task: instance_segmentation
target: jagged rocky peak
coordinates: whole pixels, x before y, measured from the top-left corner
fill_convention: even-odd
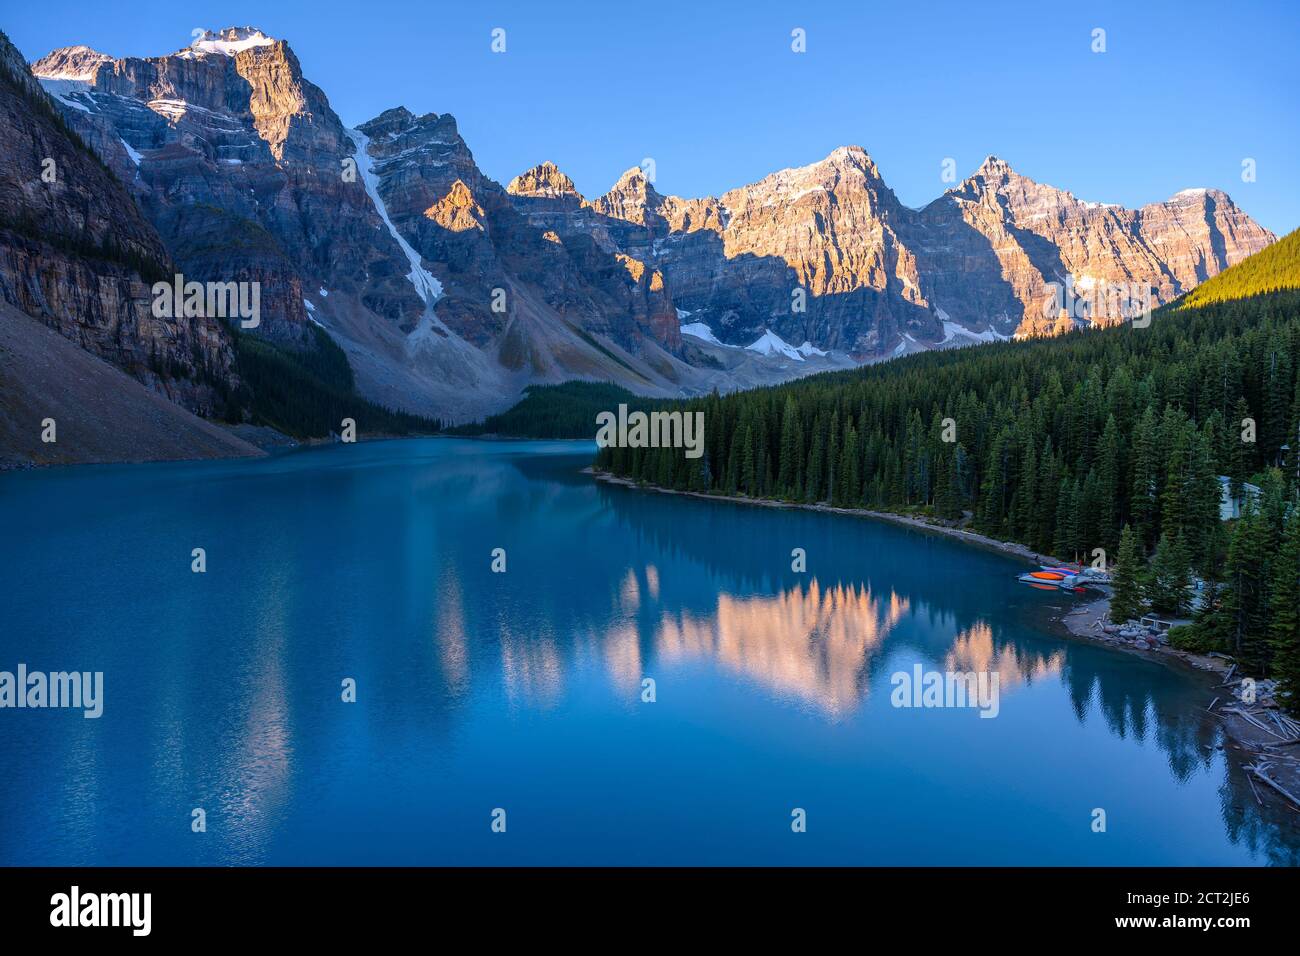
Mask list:
[[[778,170],[756,183],[741,189],[751,189],[767,185],[779,186],[783,183],[817,182],[828,186],[843,181],[868,181],[883,186],[883,179],[877,166],[863,147],[856,145],[839,146],[821,160],[802,166]]]
[[[1033,180],[1020,174],[1005,160],[995,155],[989,154],[972,174],[955,186],[946,191],[945,195],[971,196],[986,193],[994,193],[1023,185],[1041,186]],[[1062,193],[1062,191],[1049,186],[1041,187]]]
[[[860,145],[839,146],[821,160],[807,165],[779,170],[752,184],[729,191],[721,197],[723,206],[734,212],[753,206],[766,208],[776,205],[783,206],[820,193],[844,194],[852,190],[865,189],[871,193],[892,195],[870,156]]]
[[[1014,170],[1008,162],[994,155],[989,155],[973,174],[936,200],[934,204],[941,204],[953,199],[989,205],[1010,212],[1013,219],[1036,221],[1045,217],[1074,219],[1104,215],[1107,210],[1115,208],[1108,204],[1080,200],[1067,190],[1039,182]]]
[[[21,53],[0,33],[0,66],[20,85],[26,101],[7,96],[2,103],[11,110],[0,114],[0,140],[14,149],[15,162],[6,164],[0,179],[0,224],[27,224],[42,235],[64,241],[75,239],[91,247],[112,248],[130,257],[165,267],[168,257],[156,233],[130,199],[122,184],[105,170],[83,143],[66,137],[66,126],[56,126],[57,141],[45,146],[42,141],[51,136],[47,111],[54,106],[40,84],[30,75]],[[47,188],[30,188],[31,170],[26,164],[33,157],[53,157],[61,174]],[[29,153],[21,148],[27,143],[36,144]],[[46,108],[38,112],[30,107],[38,104]],[[113,255],[104,258],[117,261]]]
[[[988,178],[999,178],[1011,175],[1014,171],[1006,161],[995,155],[991,154],[986,157],[978,168],[975,174]]]
[[[300,64],[288,44],[249,26],[199,33],[193,44],[167,56],[109,58],[95,51],[64,48],[41,59],[33,68],[49,92],[64,104],[92,117],[103,139],[112,141],[103,125],[110,122],[132,150],[142,154],[176,140],[216,161],[245,163],[262,159],[260,145],[247,135],[247,118],[274,160],[315,162],[335,158],[342,148],[343,130],[324,93],[303,77]],[[111,154],[106,160],[130,181],[135,174]],[[113,150],[101,142],[104,152]]]
[[[244,26],[242,27],[229,27],[216,31],[205,31],[194,39],[188,47],[178,51],[178,55],[206,55],[213,54],[233,56],[250,49],[274,45],[278,41],[255,27]]]
[[[635,166],[623,171],[613,188],[617,190],[636,189],[652,189],[644,170],[641,166]]]
[[[56,80],[74,80],[88,82],[93,81],[100,65],[112,62],[112,57],[83,45],[76,45],[56,49],[33,63],[31,69],[33,74],[42,78]]]
[[[322,91],[306,78],[289,44],[252,26],[199,33],[191,46],[164,56],[122,58],[99,63],[88,82],[42,78],[41,82],[63,107],[64,117],[135,194],[184,273],[201,279],[261,282],[264,320],[257,333],[292,341],[303,333],[308,321],[301,291],[322,288],[363,296],[367,306],[395,324],[406,321],[422,307],[405,276],[411,269],[362,184],[326,172],[353,158],[357,147]],[[94,54],[56,53],[41,63],[50,72],[66,71],[94,62]]]
[[[812,165],[817,166],[829,165],[835,167],[849,167],[865,171],[875,178],[880,178],[880,173],[875,163],[865,149],[858,145],[846,145],[835,148],[822,162]]]
[[[975,199],[986,196],[990,197],[1013,190],[1030,189],[1041,186],[1033,180],[1020,174],[1005,160],[990,153],[973,173],[955,186],[945,192],[945,196],[954,195],[960,198]],[[1063,191],[1057,190],[1049,186],[1041,187],[1066,196]]]
[[[395,134],[411,127],[415,120],[414,114],[404,106],[397,106],[384,111],[372,119],[359,125],[357,128],[368,137],[377,138]],[[436,117],[435,114],[428,114]]]
[[[1180,190],[1165,200],[1143,206],[1135,212],[1144,222],[1166,215],[1185,223],[1193,230],[1201,229],[1203,223],[1219,221],[1219,225],[1236,240],[1256,240],[1256,252],[1264,246],[1257,241],[1261,235],[1267,234],[1271,241],[1277,238],[1253,222],[1236,204],[1229,194],[1217,188],[1196,187]]]
[[[1197,187],[1180,190],[1164,202],[1165,205],[1198,206],[1204,206],[1210,204],[1225,204],[1229,206],[1235,205],[1229,195],[1221,190],[1214,188]]]
[[[638,224],[647,224],[647,210],[656,211],[663,200],[640,166],[626,169],[609,192],[593,201],[592,206],[602,215]]]
[[[469,187],[460,179],[456,179],[451,188],[444,197],[424,211],[424,217],[433,221],[453,232],[462,232],[473,229],[484,231],[483,221],[485,214],[485,210],[474,197]]]
[[[580,196],[572,180],[552,162],[546,161],[533,167],[511,180],[506,191],[512,195],[539,198],[557,198],[571,196]]]
[[[468,156],[468,150],[460,136],[455,118],[450,112],[441,114],[430,112],[417,116],[402,105],[384,111],[376,117],[356,127],[375,144],[394,147],[399,151],[430,146],[463,150]]]
[[[819,235],[825,231],[827,220],[817,218],[819,210],[839,219],[847,208],[856,208],[858,212],[839,222],[838,227],[855,236],[869,235],[869,219],[878,215],[889,216],[899,211],[898,202],[880,174],[874,162],[861,146],[839,146],[823,159],[807,165],[779,170],[752,184],[728,191],[721,196],[721,204],[727,215],[728,241],[739,241],[738,250],[774,252],[792,236],[801,236],[810,228]],[[759,238],[758,233],[781,233],[777,241]]]
[[[404,107],[395,107],[358,126],[357,131],[368,139],[366,148],[381,182],[380,189],[394,223],[419,220],[437,202],[448,195],[457,179],[470,190],[478,201],[486,206],[490,190],[467,145],[459,134],[455,118],[449,113],[438,114],[432,112],[417,116]],[[502,192],[500,187],[493,183],[496,192]]]

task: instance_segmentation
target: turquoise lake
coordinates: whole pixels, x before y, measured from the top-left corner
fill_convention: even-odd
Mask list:
[[[0,475],[0,670],[103,671],[103,716],[86,720],[79,710],[0,709],[0,864],[1047,864],[1122,865],[1295,864],[1300,857],[1298,817],[1260,809],[1219,744],[1203,677],[1061,636],[1051,624],[1076,598],[1017,584],[1022,561],[885,522],[656,494],[603,484],[582,473],[594,445],[433,439],[324,446],[258,460],[62,468]],[[891,705],[891,674],[924,670],[997,673],[1001,695],[995,719],[969,707],[902,708]],[[807,572],[791,571],[792,549],[805,549]],[[192,549],[205,549],[206,572],[191,572]],[[204,809],[206,832],[192,832],[194,809]],[[505,549],[506,572],[491,569],[496,548]],[[345,679],[356,681],[356,702],[342,700]],[[1105,810],[1106,832],[1093,832],[1094,810]],[[642,701],[644,679],[654,680],[654,702]],[[793,832],[795,810],[803,810],[807,832]],[[496,809],[504,810],[505,832],[492,831]]]

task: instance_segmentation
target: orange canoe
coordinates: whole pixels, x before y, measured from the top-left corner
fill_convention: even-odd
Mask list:
[[[1064,579],[1065,575],[1056,572],[1040,571],[1030,572],[1031,577],[1041,580],[1050,581],[1059,581]]]

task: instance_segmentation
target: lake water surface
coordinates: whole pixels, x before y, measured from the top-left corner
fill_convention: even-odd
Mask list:
[[[1149,661],[1056,636],[1048,624],[1073,598],[1017,584],[1021,562],[932,535],[867,520],[667,496],[604,485],[583,474],[592,445],[430,439],[329,446],[252,461],[82,467],[0,475],[0,669],[104,671],[104,716],[93,721],[72,710],[0,710],[0,864],[1295,864],[1300,833],[1286,816],[1261,815],[1240,773],[1230,772],[1198,678]],[[894,708],[890,675],[923,669],[996,672],[1001,690],[995,719],[970,708]],[[206,549],[207,573],[191,573],[192,548]],[[791,549],[807,551],[807,573],[791,571]],[[341,701],[343,679],[356,680],[357,702]],[[191,832],[193,809],[204,808],[207,832]],[[493,549],[505,549],[506,573],[492,572]],[[492,832],[494,809],[505,810],[506,833]],[[806,812],[807,832],[792,832],[794,810]],[[642,702],[643,678],[654,679],[655,702]],[[1093,832],[1094,810],[1105,810],[1106,832]]]

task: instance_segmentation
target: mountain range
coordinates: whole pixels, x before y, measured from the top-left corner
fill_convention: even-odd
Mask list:
[[[482,173],[450,113],[416,115],[400,105],[349,129],[306,76],[289,44],[248,26],[211,32],[166,56],[115,58],[84,46],[61,47],[27,67],[6,40],[0,54],[10,84],[0,134],[24,148],[0,177],[0,297],[196,413],[208,416],[239,383],[226,326],[209,318],[157,320],[148,311],[147,282],[176,270],[188,280],[260,283],[263,321],[251,334],[286,350],[310,350],[317,326],[344,350],[360,395],[383,406],[456,423],[508,408],[528,385],[579,379],[614,382],[644,396],[675,397],[741,389],[914,352],[1121,321],[1103,308],[1085,318],[1044,308],[1055,283],[1087,291],[1116,284],[1150,287],[1155,305],[1173,299],[1275,240],[1218,189],[1191,189],[1135,210],[1087,202],[1021,175],[996,156],[920,210],[900,204],[865,149],[845,145],[812,165],[784,170],[716,197],[686,199],[659,193],[651,171],[633,166],[604,195],[588,200],[558,167],[545,161],[502,185]],[[40,161],[51,155],[64,174],[56,189],[42,185]],[[77,242],[114,254],[87,258]]]

